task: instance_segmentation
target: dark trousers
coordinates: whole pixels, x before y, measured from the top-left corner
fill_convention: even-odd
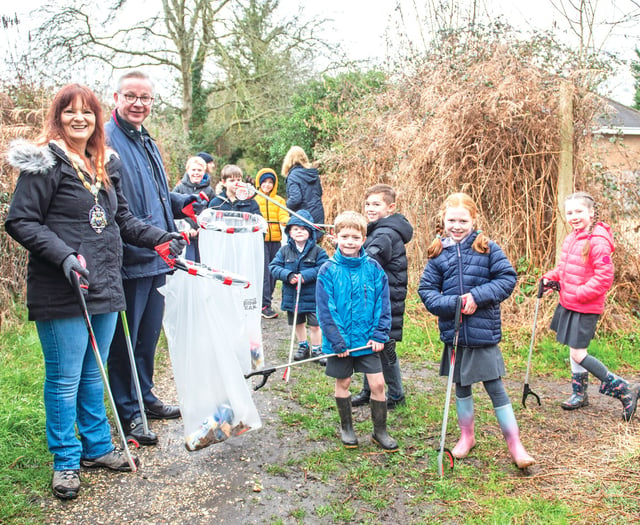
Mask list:
[[[264,265],[263,286],[262,307],[271,306],[273,292],[275,287],[276,280],[272,275],[269,269],[269,265],[276,255],[281,246],[280,242],[273,242],[269,241],[264,243]]]
[[[158,400],[152,392],[155,352],[161,330],[164,307],[164,297],[157,290],[166,283],[166,274],[151,277],[127,280],[123,282],[127,308],[127,318],[144,404],[148,405]],[[140,413],[122,322],[119,318],[110,349],[108,364],[110,385],[121,421],[125,424]]]

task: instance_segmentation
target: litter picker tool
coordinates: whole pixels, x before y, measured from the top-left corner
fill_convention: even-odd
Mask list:
[[[560,287],[559,283],[556,281],[549,281],[545,284],[544,279],[540,279],[538,289],[533,324],[532,333],[530,343],[525,377],[524,382],[522,398],[522,404],[526,409],[526,400],[529,395],[533,396],[537,400],[539,407],[541,403],[540,397],[530,389],[529,382],[529,376],[536,331],[537,321],[541,298],[543,297],[545,290],[550,289],[559,291]]]
[[[252,372],[244,375],[245,379],[258,375],[262,376],[262,381],[253,388],[256,392],[265,385],[269,377],[275,372],[280,369],[299,365],[317,361],[321,359],[335,357],[335,354],[322,354],[304,360],[296,361],[291,361],[288,363],[257,371]],[[355,348],[344,351],[348,354],[369,348],[371,346],[364,346]]]
[[[454,459],[450,450],[445,447],[445,442],[448,419],[455,365],[456,353],[458,344],[463,304],[462,297],[458,296],[456,303],[453,345],[450,347],[449,356],[450,361],[449,368],[442,426],[438,459],[438,465],[440,477],[444,475],[443,457],[445,453],[447,454],[451,470],[454,465]]]
[[[138,400],[139,408],[145,434],[149,434],[149,429],[141,389],[140,382],[135,361],[135,357],[130,334],[126,312],[123,309],[120,313],[127,348],[131,366],[131,371]],[[140,446],[135,439],[130,439],[136,446]]]
[[[333,228],[333,225],[320,224],[316,224],[310,221],[296,212],[290,209],[268,195],[248,184],[239,183],[237,184],[236,197],[240,200],[246,200],[253,194],[257,194],[289,213],[291,215],[296,217],[316,230],[324,234],[329,229]]]
[[[178,269],[186,272],[191,275],[195,275],[219,281],[222,285],[236,286],[240,286],[247,289],[250,285],[249,281],[246,277],[224,270],[220,270],[214,269],[204,264],[188,260],[181,257],[173,257],[169,251],[169,241],[155,247],[156,252],[160,255],[170,268]]]
[[[296,297],[293,318],[292,332],[291,335],[288,361],[290,362],[293,360],[293,350],[294,344],[299,303],[302,280],[301,274],[297,274]],[[287,366],[283,376],[283,380],[288,383],[290,375],[290,370]]]
[[[113,412],[116,426],[121,439],[123,452],[132,472],[137,472],[137,467],[129,451],[125,434],[119,418],[118,413],[105,370],[100,354],[96,338],[93,330],[84,295],[83,289],[87,290],[87,286],[81,282],[80,276],[75,272],[73,272],[74,278],[72,279],[77,298],[81,308],[85,324],[89,335],[89,339],[104,386],[106,392]],[[78,255],[78,259],[84,267],[86,263],[81,255]]]

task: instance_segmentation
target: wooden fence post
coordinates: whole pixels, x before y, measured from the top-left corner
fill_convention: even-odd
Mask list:
[[[563,208],[563,204],[566,197],[574,192],[573,163],[573,137],[574,133],[573,116],[573,107],[572,103],[573,89],[570,82],[563,82],[560,87],[559,102],[560,152],[559,150],[557,193],[556,236],[556,265],[559,262],[563,240],[569,232],[569,228],[564,217]]]

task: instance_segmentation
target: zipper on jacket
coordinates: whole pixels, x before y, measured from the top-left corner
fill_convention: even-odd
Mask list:
[[[456,243],[456,251],[458,268],[458,272],[460,291],[460,296],[464,295],[463,275],[462,255],[460,247],[460,243]],[[464,335],[464,340],[466,344],[469,340],[467,333],[467,326],[464,322],[461,314],[460,322],[460,326],[463,331]]]

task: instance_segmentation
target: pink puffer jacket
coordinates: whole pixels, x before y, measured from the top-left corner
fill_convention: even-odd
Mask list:
[[[604,311],[606,293],[613,283],[614,271],[612,256],[614,249],[614,242],[611,228],[606,223],[598,222],[594,227],[591,235],[584,230],[574,231],[568,235],[563,244],[560,262],[556,268],[544,274],[543,278],[560,282],[561,286],[559,304],[570,310],[581,313],[594,313],[599,314]],[[585,242],[591,238],[590,251],[586,261],[582,255],[582,250]]]

